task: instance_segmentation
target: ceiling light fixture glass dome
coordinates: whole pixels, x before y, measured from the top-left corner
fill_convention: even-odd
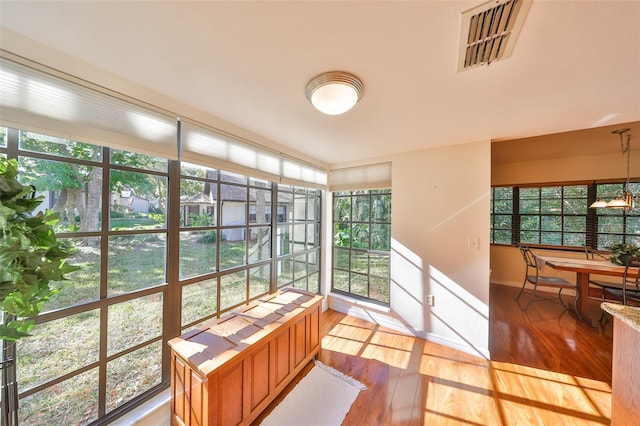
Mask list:
[[[342,114],[350,110],[362,97],[364,86],[362,82],[354,75],[346,72],[338,71],[332,71],[315,76],[307,85],[306,90],[306,96],[313,106],[321,112],[330,115],[337,115]]]

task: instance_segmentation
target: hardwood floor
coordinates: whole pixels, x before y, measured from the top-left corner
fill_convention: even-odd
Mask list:
[[[592,328],[554,302],[536,302],[524,313],[514,299],[518,289],[492,284],[490,295],[490,343],[491,361],[440,345],[412,337],[330,310],[323,314],[323,347],[318,359],[367,384],[368,388],[360,393],[342,425],[581,425],[610,424],[612,333],[611,321],[602,328]],[[301,373],[298,380],[308,372],[311,365]],[[595,310],[600,305],[593,300]]]

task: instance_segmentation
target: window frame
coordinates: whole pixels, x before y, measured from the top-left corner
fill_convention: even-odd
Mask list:
[[[391,233],[391,188],[379,189],[344,191],[332,192],[333,201],[332,222],[333,237],[331,254],[332,258],[332,270],[331,291],[337,293],[385,306],[390,306],[390,269],[391,253],[390,249]],[[376,225],[383,225],[388,227],[388,250],[372,249],[372,235],[371,228]],[[388,220],[375,220],[373,212],[374,208],[373,198],[377,196],[389,196]],[[366,247],[353,247],[352,230],[362,225],[367,225],[367,240]],[[354,198],[368,198],[368,219],[354,218]],[[383,300],[372,296],[372,281],[378,279],[383,280],[386,284],[387,298]],[[336,218],[337,208],[337,202],[339,198],[349,199],[349,216],[347,220],[343,218]],[[372,274],[372,262],[377,258],[381,260],[386,259],[386,275]],[[339,232],[338,228],[342,230],[349,229],[349,246],[336,244],[336,237]],[[354,280],[366,279],[366,295],[353,291]],[[336,254],[341,251],[347,253],[347,268],[341,267]],[[340,279],[338,275],[346,275],[348,291],[335,286]],[[366,271],[356,266],[358,259],[366,263]]]
[[[92,359],[27,389],[17,389],[21,400],[48,389],[88,372],[95,372],[97,379],[97,417],[90,422],[100,424],[110,422],[168,388],[171,378],[169,340],[206,321],[217,318],[236,308],[273,292],[284,286],[292,286],[319,293],[322,280],[322,210],[323,190],[311,187],[300,186],[302,182],[286,185],[243,174],[244,183],[223,182],[245,188],[247,200],[244,207],[246,221],[241,225],[221,225],[220,203],[216,205],[216,225],[200,227],[186,227],[180,224],[180,182],[184,178],[205,182],[216,182],[220,194],[220,172],[215,180],[182,175],[180,161],[167,160],[167,171],[150,170],[111,163],[111,152],[117,149],[98,145],[101,158],[97,161],[69,158],[21,149],[19,145],[20,129],[2,128],[6,133],[0,144],[0,156],[7,158],[29,157],[44,160],[60,161],[102,168],[101,216],[99,230],[84,232],[57,232],[58,238],[99,238],[99,289],[95,299],[80,302],[58,309],[45,311],[35,318],[36,327],[76,315],[97,312],[98,320],[97,360]],[[167,179],[165,222],[161,229],[111,229],[109,225],[111,205],[110,176],[115,171],[142,173]],[[109,238],[132,235],[148,235],[161,232],[165,235],[165,261],[164,282],[119,294],[110,294],[108,290]],[[144,298],[157,296],[161,297],[160,303],[162,307],[160,335],[134,343],[131,347],[109,352],[107,337],[110,307]],[[109,363],[125,357],[139,350],[153,345],[160,345],[160,380],[124,402],[118,401],[114,408],[106,408],[109,400],[107,382]],[[180,278],[180,231],[216,230],[218,240],[215,272]],[[280,191],[299,195],[302,217],[292,217],[290,223],[304,230],[304,245],[280,257],[276,252],[275,232],[285,219],[287,207],[281,207],[277,200]],[[215,279],[216,311],[182,323],[182,289],[188,285],[202,283]],[[245,259],[244,264],[220,270],[220,230],[239,228],[245,230]],[[244,274],[246,289],[239,302],[221,309],[220,292],[222,277],[233,274]],[[249,257],[249,232],[258,228],[270,230],[269,256],[252,262]],[[254,190],[270,191],[267,202],[265,220],[253,220],[251,214],[250,199]],[[259,294],[250,294],[251,272],[263,267],[269,267],[269,289]],[[300,266],[289,282],[277,286],[277,266],[282,259],[294,261]]]
[[[521,200],[520,194],[522,189],[539,188],[562,187],[563,198],[560,200],[564,200],[564,188],[571,186],[587,186],[586,207],[586,214],[580,215],[585,217],[584,245],[564,245],[564,228],[565,218],[575,217],[578,215],[562,213],[558,215],[561,219],[563,230],[561,231],[563,244],[558,245],[523,241],[528,245],[541,248],[574,251],[583,251],[585,245],[601,250],[606,250],[607,246],[614,242],[635,242],[640,244],[640,233],[631,233],[632,226],[640,227],[640,205],[630,210],[597,209],[589,207],[596,199],[599,192],[603,187],[614,185],[621,189],[626,181],[622,179],[615,180],[558,182],[520,185],[500,185],[492,186],[490,196],[490,245],[501,245],[514,246],[522,242],[521,233],[521,218],[528,215],[522,213],[520,204]],[[511,243],[496,242],[494,233],[502,228],[495,228],[496,204],[496,188],[511,188],[513,192],[513,205],[510,213],[498,213],[507,216],[511,216]],[[619,227],[624,231],[614,232],[606,232],[601,229],[600,225],[605,217],[621,217],[621,223]],[[640,191],[640,179],[630,179],[630,186],[634,194]],[[538,217],[549,216],[538,212]],[[607,235],[614,237],[605,242]]]

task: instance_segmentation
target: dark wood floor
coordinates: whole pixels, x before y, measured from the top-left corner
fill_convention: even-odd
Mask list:
[[[412,337],[330,310],[323,315],[323,346],[318,360],[362,381],[369,388],[360,393],[344,421],[343,425],[461,425],[559,425],[610,424],[612,331],[611,321],[603,327],[593,328],[578,320],[574,314],[551,302],[536,302],[524,313],[514,299],[518,289],[492,284],[490,296],[490,343],[491,361],[440,345]],[[309,371],[311,364],[290,387]],[[272,406],[287,395],[288,388]],[[597,300],[591,308],[598,309]]]

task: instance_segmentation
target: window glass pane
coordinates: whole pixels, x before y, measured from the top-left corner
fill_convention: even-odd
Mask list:
[[[270,277],[270,273],[271,269],[270,265],[263,265],[258,267],[252,268],[249,271],[249,281],[250,279],[249,288],[250,292],[249,297],[253,299],[254,298],[260,295],[268,293],[269,289]]]
[[[252,177],[249,177],[249,185],[259,187],[269,188],[271,185],[269,181]]]
[[[246,301],[247,288],[246,277],[246,271],[244,270],[239,272],[223,275],[221,278],[221,285],[220,308],[222,312],[232,307],[240,304]]]
[[[346,270],[350,269],[349,268],[349,264],[350,250],[346,249],[338,248],[334,247],[333,252],[333,258],[334,268],[338,268]]]
[[[212,182],[206,182],[187,179],[181,179],[180,212],[180,225],[183,227],[203,227],[216,225],[216,205],[215,201],[217,196],[217,184]]]
[[[511,187],[495,187],[493,193],[494,200],[511,200],[513,197],[513,188]]]
[[[372,276],[370,279],[370,291],[372,299],[378,300],[384,303],[390,303],[389,295],[389,291],[388,278],[384,278]]]
[[[597,197],[605,199],[612,199],[622,194],[623,188],[623,184],[597,184]]]
[[[562,199],[543,199],[541,202],[541,213],[546,214],[562,214]]]
[[[246,210],[247,188],[233,185],[222,184],[220,187],[221,191],[221,223],[223,226],[234,225],[241,225],[247,223]]]
[[[341,291],[349,293],[349,272],[345,271],[339,270],[334,269],[333,274],[332,289]]]
[[[526,199],[535,199],[535,200],[539,199],[540,195],[540,189],[538,188],[520,188],[519,195],[521,200]]]
[[[163,300],[161,292],[147,296],[137,298],[109,306],[108,311],[107,345],[108,355],[110,356],[148,340],[161,336],[162,332],[162,326]]]
[[[116,149],[111,149],[110,154],[110,162],[113,164],[135,168],[140,169],[164,172],[167,172],[168,166],[168,160],[163,158],[153,156],[144,154],[140,154]]]
[[[365,223],[355,223],[352,226],[351,233],[352,239],[351,237],[352,248],[369,248],[369,225]]]
[[[271,222],[270,206],[271,204],[271,191],[267,190],[253,189],[250,189],[250,223],[267,224]]]
[[[293,249],[293,244],[291,239],[292,233],[292,225],[278,225],[277,246],[277,255],[280,256],[286,255],[292,253]]]
[[[521,230],[536,230],[540,229],[540,217],[538,216],[522,216],[521,219]]]
[[[364,274],[369,274],[369,269],[368,260],[369,258],[366,252],[353,251],[351,258],[352,259],[351,268],[352,271],[357,272]]]
[[[240,184],[247,184],[247,176],[226,171],[220,171],[219,173],[219,177],[220,181],[237,183]]]
[[[147,234],[121,235],[109,237],[108,280],[108,292],[109,296],[121,294],[165,283],[166,247],[166,233],[149,233]]]
[[[496,213],[503,213],[512,214],[513,210],[513,200],[495,200],[493,201],[494,211]]]
[[[320,221],[320,197],[310,196],[307,200],[308,204],[307,205],[307,220],[316,221]]]
[[[562,187],[560,186],[552,186],[548,187],[544,187],[540,188],[540,192],[541,198],[546,199],[561,198],[562,192]]]
[[[494,243],[503,244],[510,244],[511,242],[511,231],[497,230],[495,231],[494,232]]]
[[[302,224],[296,224],[293,228],[294,231],[293,236],[293,253],[298,252],[306,249],[306,225]]]
[[[521,231],[520,236],[520,241],[525,243],[529,243],[536,244],[540,242],[539,237],[539,232],[537,231]]]
[[[295,257],[294,268],[294,280],[296,280],[302,277],[307,275],[307,265],[306,254],[302,254]]]
[[[493,217],[494,229],[509,230],[511,229],[512,223],[512,216],[510,215],[494,215]]]
[[[587,215],[587,199],[586,197],[582,199],[565,199],[563,204],[564,210],[564,214],[572,214]]]
[[[116,359],[107,364],[107,398],[106,403],[107,411],[109,412],[147,390],[159,384],[162,378],[162,342],[156,342]],[[136,365],[136,369],[131,367]]]
[[[66,280],[59,282],[50,282],[51,287],[59,289],[59,292],[51,297],[44,305],[42,312],[73,306],[78,304],[99,299],[100,279],[100,237],[87,237],[85,238],[59,238],[58,241],[64,246],[68,247],[72,254],[67,260],[68,263],[80,267],[80,269],[66,275]]]
[[[271,257],[271,227],[253,227],[249,228],[250,236],[249,259],[249,264],[268,259]]]
[[[564,233],[564,238],[563,245],[568,246],[584,246],[586,243],[585,234],[583,233]]]
[[[352,273],[350,275],[350,293],[358,296],[365,297],[369,294],[368,277],[367,275]]]
[[[18,412],[19,424],[34,426],[65,425],[77,425],[90,423],[98,418],[98,367],[49,387],[26,398],[22,398],[19,403]]]
[[[313,224],[308,224],[306,227],[306,242],[307,248],[311,248],[319,246],[319,226],[318,222]]]
[[[222,230],[222,239],[220,243],[220,269],[222,270],[244,265],[245,265],[246,253],[245,232],[247,228],[233,228]]]
[[[626,233],[634,235],[632,234],[639,235],[640,237],[640,216],[628,216],[626,222]]]
[[[293,278],[293,258],[288,258],[286,259],[278,260],[277,265],[277,287],[281,288],[288,285],[292,282]]]
[[[0,127],[0,147],[7,147],[7,136],[8,132],[6,127]]]
[[[619,216],[600,216],[598,219],[598,233],[622,233],[624,224],[623,217]]]
[[[216,311],[217,307],[217,278],[203,281],[193,284],[182,286],[182,326],[196,321],[207,316],[213,315]]]
[[[376,195],[371,197],[371,202],[373,211],[372,216],[372,220],[378,222],[391,222],[390,212],[391,213],[390,207],[391,199],[390,195]]]
[[[186,176],[197,177],[211,179],[218,179],[218,174],[217,170],[185,162],[181,162],[181,175]]]
[[[150,229],[166,228],[166,209],[167,177],[119,170],[111,170],[110,179],[110,226],[111,230]]]
[[[353,216],[352,220],[358,222],[368,222],[370,219],[370,199],[368,195],[366,196],[357,196],[353,197]]]
[[[293,219],[293,194],[285,192],[278,192],[278,215],[277,219],[279,223],[291,222]]]
[[[319,271],[319,252],[318,250],[310,252],[307,256],[308,260],[307,261],[308,273],[311,274],[315,273]]]
[[[333,221],[336,222],[342,221],[346,221],[350,220],[351,216],[351,201],[350,197],[334,197],[334,206],[333,211],[334,209],[334,214]]]
[[[184,231],[180,232],[180,279],[216,272],[216,230],[210,230],[208,231]]]
[[[562,228],[562,216],[541,216],[541,229],[547,231],[560,231]]]
[[[541,233],[541,237],[540,244],[558,245],[562,245],[562,234],[560,233],[544,232]]]
[[[82,165],[69,162],[46,160],[20,156],[18,161],[21,172],[20,179],[21,183],[35,185],[38,196],[44,196],[44,200],[39,207],[39,211],[50,209],[60,214],[60,221],[53,227],[58,232],[94,232],[100,230],[102,174],[102,168]]]
[[[93,310],[37,325],[31,332],[31,337],[19,340],[17,344],[17,372],[19,379],[20,391],[26,391],[46,382],[74,371],[88,364],[98,360],[99,348],[99,310]]]
[[[294,212],[294,221],[304,221],[306,218],[306,200],[307,202],[306,194],[300,194],[296,193],[295,195],[293,208]]]
[[[372,224],[371,227],[371,250],[390,251],[391,231],[391,226],[388,224]]]
[[[320,291],[320,278],[319,273],[313,273],[315,274],[310,274],[308,277],[308,281],[307,290],[314,293],[319,293]]]
[[[521,197],[520,204],[520,213],[523,214],[534,214],[539,212],[540,210],[540,204],[538,199],[531,200],[527,199],[522,199]]]
[[[571,232],[586,232],[586,216],[580,216],[574,217],[570,216],[566,216],[563,218],[564,226],[564,230]]]
[[[98,146],[86,143],[74,141],[67,139],[44,135],[31,132],[24,132],[20,131],[20,137],[19,148],[26,151],[41,153],[63,157],[79,159],[91,161],[100,161],[102,152],[102,148]]]

